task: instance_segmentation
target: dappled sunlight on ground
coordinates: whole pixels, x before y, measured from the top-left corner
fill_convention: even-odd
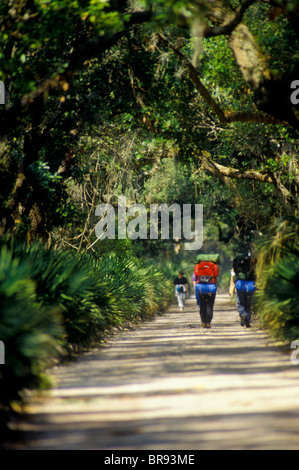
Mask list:
[[[56,385],[49,396],[32,400],[28,407],[29,415],[27,420],[15,426],[21,438],[15,448],[37,449],[218,449],[299,449],[299,367],[291,364],[290,355],[274,347],[268,339],[266,332],[240,326],[238,314],[228,296],[217,296],[211,330],[201,328],[198,310],[194,298],[187,301],[184,313],[174,306],[164,315],[142,325],[136,330],[123,332],[109,339],[102,349],[89,352],[70,364],[57,367],[51,372]]]

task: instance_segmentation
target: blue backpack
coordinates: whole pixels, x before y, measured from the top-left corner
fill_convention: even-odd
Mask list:
[[[177,292],[180,293],[184,292],[184,290],[183,286],[179,285],[178,287],[177,285]]]
[[[205,284],[197,283],[195,288],[197,293],[202,294],[216,294],[217,288],[216,284]]]
[[[239,280],[241,279],[237,280],[235,285],[237,292],[243,292],[252,293],[256,290],[256,286],[254,281],[250,280]]]

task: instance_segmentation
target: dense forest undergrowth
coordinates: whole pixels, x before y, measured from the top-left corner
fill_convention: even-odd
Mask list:
[[[0,186],[0,338],[5,350],[5,364],[0,364],[0,418],[3,430],[10,412],[22,403],[23,390],[48,386],[45,371],[49,365],[71,353],[100,343],[111,328],[141,321],[163,312],[174,299],[172,280],[182,269],[190,281],[197,252],[216,252],[221,254],[220,289],[228,290],[232,257],[248,250],[257,258],[255,311],[261,325],[277,338],[288,341],[299,338],[298,287],[299,283],[298,210],[299,179],[298,158],[299,127],[298,90],[299,73],[298,52],[299,11],[296,0],[242,1],[204,1],[148,0],[138,1],[4,0],[0,6]],[[176,236],[176,218],[170,214],[170,236],[163,240],[160,226],[156,238],[150,238],[149,221],[142,237],[140,211],[150,212],[150,205],[164,205],[180,208],[191,207],[192,230],[196,225],[195,206],[203,206],[203,243],[199,250],[187,250],[186,244],[190,239]],[[125,196],[128,210],[126,223],[134,227],[135,237],[121,235],[118,199]],[[105,213],[100,220],[96,208],[105,204],[114,215],[115,230],[107,224],[102,239],[97,238],[96,226],[105,227]]]

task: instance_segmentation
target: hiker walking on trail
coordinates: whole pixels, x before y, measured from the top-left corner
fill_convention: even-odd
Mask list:
[[[183,310],[184,308],[184,301],[188,292],[188,282],[186,278],[185,279],[184,274],[181,270],[178,277],[174,280],[175,290],[175,294],[177,298],[180,309]]]
[[[220,259],[219,255],[198,255],[196,259],[197,263],[194,270],[194,274],[196,275],[197,279],[195,290],[196,294],[197,304],[200,310],[201,324],[203,328],[210,328],[213,317],[213,311],[217,288],[217,278],[219,274],[219,269]]]
[[[250,253],[244,255],[238,255],[233,261],[233,268],[232,273],[235,284],[237,306],[240,318],[241,326],[251,327],[251,310],[252,298],[253,294],[256,289],[255,282],[255,264],[256,260],[252,258]]]

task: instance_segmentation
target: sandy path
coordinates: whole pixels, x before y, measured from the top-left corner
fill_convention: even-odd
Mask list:
[[[172,306],[166,314],[144,324],[135,331],[124,332],[109,340],[103,349],[88,353],[74,363],[55,368],[52,373],[57,384],[48,399],[31,402],[29,409],[29,419],[17,428],[24,432],[22,441],[14,448],[25,449],[107,449],[153,450],[250,449],[299,449],[299,365],[293,365],[290,360],[290,354],[284,353],[270,344],[266,333],[253,328],[249,329],[240,327],[238,315],[228,296],[217,296],[211,330],[201,329],[197,307],[193,298],[188,301],[184,312],[180,312],[176,306]]]

